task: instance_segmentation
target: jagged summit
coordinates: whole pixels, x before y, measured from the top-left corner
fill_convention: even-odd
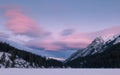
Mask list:
[[[85,56],[94,54],[98,52],[102,52],[100,51],[103,50],[103,46],[105,42],[104,41],[102,37],[97,37],[96,39],[92,41],[92,43],[85,48],[81,50],[79,50],[73,54],[72,53],[71,57],[68,58],[65,62],[74,60],[75,59],[79,57],[84,57]]]
[[[120,34],[115,40],[114,44],[116,44],[120,42]]]
[[[42,56],[36,54],[25,50],[21,50],[11,46],[11,45],[8,44],[3,42],[0,42],[0,67],[7,68],[57,68],[70,67],[68,66],[76,67],[80,67],[84,66],[86,67],[90,67],[92,63],[92,67],[96,67],[95,65],[97,64],[97,66],[102,65],[104,67],[106,66],[106,61],[108,64],[110,60],[117,62],[118,62],[118,58],[120,55],[120,35],[114,37],[113,38],[108,40],[109,41],[105,41],[102,37],[98,37],[93,40],[86,48],[78,50],[78,51],[71,55],[68,59],[63,62],[56,60],[56,58],[53,59],[53,57],[51,58],[42,57]],[[108,59],[109,59],[109,61],[105,60]],[[96,61],[97,61],[99,62],[96,63]],[[113,62],[112,62],[113,64],[115,63]],[[115,55],[115,59],[114,57]],[[104,63],[103,61],[104,59]],[[109,65],[111,65],[110,63]],[[102,64],[101,63],[102,61]],[[96,64],[93,64],[94,63]],[[67,63],[67,66],[66,65]],[[113,66],[114,68],[114,65]]]
[[[94,38],[96,39],[91,42],[94,43],[99,43],[97,44],[102,43],[104,42],[104,39],[101,37],[96,37],[98,38]]]
[[[120,35],[118,35],[113,37],[107,41],[101,41],[101,39],[100,38],[96,38],[88,47],[82,50],[81,49],[81,53],[79,49],[76,53],[72,54],[75,56],[71,56],[69,59],[68,58],[64,64],[73,68],[120,68],[120,63],[119,65],[120,61]],[[82,52],[84,54],[83,52],[85,52],[86,55],[85,56],[81,56]],[[86,50],[86,52],[84,51],[83,50]],[[92,51],[94,52],[89,52]]]
[[[89,56],[94,54],[103,52],[105,49],[111,46],[120,42],[120,35],[116,36],[115,38],[115,36],[111,39],[107,40],[107,41],[102,38],[103,37],[98,37],[93,40],[91,44],[90,44],[85,48],[81,50],[79,50],[73,54],[72,53],[71,57],[68,58],[65,62],[65,63],[73,60],[77,58],[82,57]]]

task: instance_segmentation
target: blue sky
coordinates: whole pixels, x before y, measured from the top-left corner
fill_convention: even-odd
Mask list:
[[[36,20],[40,23],[40,25],[51,31],[57,30],[55,32],[60,31],[64,29],[67,29],[69,25],[69,28],[74,28],[78,30],[79,31],[85,32],[90,31],[95,31],[110,27],[119,25],[120,23],[120,5],[120,1],[118,0],[83,0],[33,0],[30,1],[26,0],[10,0],[12,1],[6,0],[1,0],[0,5],[9,5],[18,6],[22,8],[27,14],[28,15]]]

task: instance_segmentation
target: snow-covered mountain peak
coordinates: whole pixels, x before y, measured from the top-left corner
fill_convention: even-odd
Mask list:
[[[81,50],[79,50],[73,54],[72,54],[70,58],[68,58],[65,62],[74,60],[75,59],[79,57],[83,57],[89,55],[96,54],[94,53],[103,52],[100,50],[103,50],[103,46],[105,43],[102,37],[97,37],[96,39],[92,41],[92,43],[85,48]]]
[[[116,44],[120,42],[120,35],[116,35],[110,38],[110,39],[106,41],[106,44]]]
[[[98,50],[98,46],[99,47],[105,43],[102,37],[97,37],[96,39],[92,41],[93,42],[84,49],[95,48],[93,49],[97,48]]]
[[[102,37],[99,37],[95,38],[96,39],[92,42],[99,43],[103,43],[104,41]]]
[[[89,55],[93,55],[94,54],[103,52],[105,49],[110,47],[114,45],[115,44],[120,43],[120,35],[117,35],[112,37],[108,40],[104,40],[102,37],[98,37],[94,40],[93,40],[91,44],[90,44],[85,48],[81,50],[79,50],[73,54],[72,53],[71,57],[66,60],[66,62],[69,61],[71,61],[75,59],[80,57],[84,57]]]
[[[70,55],[72,56],[65,61],[65,62],[74,60],[75,59],[79,57],[83,57],[89,55],[91,55],[97,53],[102,52],[103,48],[103,47],[105,43],[102,37],[98,37],[94,40],[93,40],[91,44],[90,44],[85,48],[81,50],[79,50],[72,55]]]
[[[49,59],[54,59],[59,61],[63,61],[62,62],[66,60],[63,58],[51,57],[46,58]]]
[[[116,37],[115,40],[114,44],[120,43],[120,35]]]
[[[97,37],[96,39],[92,41],[92,43],[85,48],[81,53],[83,54],[79,55],[82,57],[88,55],[94,54],[98,52],[102,52],[100,51],[103,50],[103,46],[105,43],[102,37]]]

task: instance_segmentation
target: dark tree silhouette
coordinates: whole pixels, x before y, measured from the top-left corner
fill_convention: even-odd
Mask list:
[[[14,67],[15,63],[14,61],[18,55],[19,58],[25,59],[24,60],[31,63],[30,64],[31,66],[35,66],[32,64],[34,63],[36,67],[43,67],[44,65],[45,68],[49,68],[53,67],[58,68],[59,67],[63,67],[63,66],[62,62],[61,62],[57,60],[51,59],[47,59],[44,57],[31,53],[24,50],[21,50],[11,46],[9,44],[2,42],[0,42],[0,52],[5,52],[12,54],[11,55],[10,59],[12,60],[12,66],[10,67]],[[1,61],[0,59],[0,63],[4,62],[5,60],[4,61],[5,55],[5,53],[2,55]],[[6,69],[9,65],[9,62],[8,60],[6,67]]]

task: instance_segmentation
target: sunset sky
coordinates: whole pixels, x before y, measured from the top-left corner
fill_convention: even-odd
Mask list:
[[[11,41],[33,48],[40,48],[38,49],[57,51],[67,49],[77,49],[86,47],[91,41],[97,37],[101,36],[106,39],[107,38],[120,33],[120,0],[0,0],[0,38],[3,39]]]

